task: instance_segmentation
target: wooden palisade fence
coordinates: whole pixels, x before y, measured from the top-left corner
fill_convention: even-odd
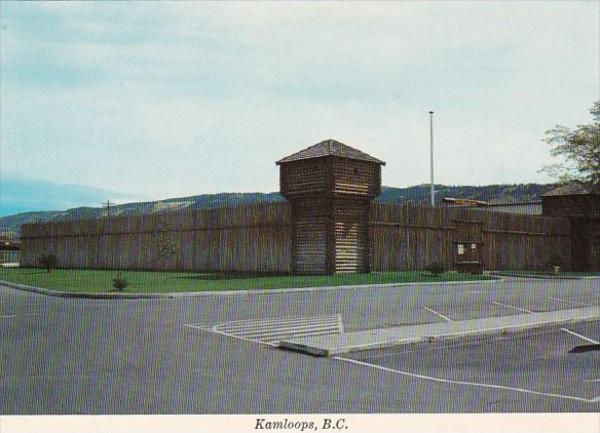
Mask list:
[[[449,269],[477,272],[484,270],[540,270],[559,264],[565,269],[600,266],[600,193],[589,197],[595,207],[576,196],[564,198],[544,197],[550,216],[521,215],[464,208],[440,208],[376,204],[371,201],[380,194],[382,161],[334,140],[326,140],[278,161],[282,191],[288,202],[215,209],[104,218],[100,219],[22,225],[21,266],[36,266],[39,254],[56,253],[59,266],[73,268],[96,268],[158,270],[264,272],[316,274],[424,269],[436,261]],[[572,259],[583,252],[586,259]]]
[[[292,272],[292,238],[291,205],[285,202],[241,207],[97,219],[23,225],[21,237],[21,266],[35,266],[38,255],[44,252],[52,252],[57,255],[60,267],[81,268],[160,270],[281,272]],[[404,205],[387,205],[371,203],[368,228],[370,269],[374,271],[409,270],[423,269],[433,262],[443,263],[450,269],[462,269],[458,253],[460,221],[474,221],[481,226],[481,239],[474,239],[468,234],[462,237],[466,256],[474,242],[483,268],[491,270],[546,269],[554,258],[559,257],[564,267],[569,268],[571,264],[570,224],[567,218],[522,215],[467,209],[419,207]],[[341,221],[335,230],[343,230]],[[166,245],[174,252],[164,251]],[[304,260],[310,260],[310,250]]]

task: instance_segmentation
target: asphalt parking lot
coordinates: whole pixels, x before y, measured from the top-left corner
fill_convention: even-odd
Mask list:
[[[523,412],[532,410],[523,400],[517,398],[513,401],[502,396],[520,394],[541,397],[554,400],[550,407],[563,403],[565,408],[572,402],[583,403],[581,411],[587,403],[590,410],[598,411],[600,405],[600,321],[551,327],[531,332],[521,332],[512,334],[410,345],[403,347],[363,352],[335,358],[365,368],[374,368],[386,373],[415,379],[409,388],[402,391],[423,399],[429,391],[427,385],[433,383],[452,388],[461,395],[461,399],[446,402],[451,410],[460,410],[459,406],[466,404],[483,411],[498,412],[514,411]]]
[[[494,283],[361,288],[277,294],[217,296],[153,300],[99,300],[56,298],[0,287],[0,413],[5,414],[296,413],[365,413],[594,412],[600,411],[599,351],[592,347],[600,338],[600,320],[478,338],[436,341],[374,351],[360,352],[333,358],[317,358],[272,347],[282,336],[356,331],[408,324],[440,322],[599,305],[600,280],[553,281],[512,279]],[[589,346],[578,353],[568,352],[578,346]]]

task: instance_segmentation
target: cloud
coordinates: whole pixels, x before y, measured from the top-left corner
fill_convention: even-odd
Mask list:
[[[396,187],[428,180],[428,110],[435,109],[436,169],[438,181],[451,184],[477,184],[550,180],[536,171],[549,160],[547,145],[541,142],[545,130],[557,123],[572,125],[589,120],[587,110],[598,93],[598,9],[594,3],[534,2],[263,3],[65,3],[9,3],[2,6],[1,132],[2,170],[14,176],[43,178],[62,183],[78,183],[157,198],[225,191],[273,191],[279,187],[275,160],[331,136],[387,161],[382,181]]]

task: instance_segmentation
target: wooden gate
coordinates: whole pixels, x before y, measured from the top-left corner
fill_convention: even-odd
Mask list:
[[[483,220],[471,220],[454,218],[453,221],[455,227],[453,243],[454,254],[453,255],[454,268],[460,272],[483,273],[483,268],[482,257],[483,243],[482,228]]]

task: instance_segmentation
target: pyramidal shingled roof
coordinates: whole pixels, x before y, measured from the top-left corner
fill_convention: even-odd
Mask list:
[[[277,165],[289,162],[328,156],[334,156],[351,159],[373,162],[378,164],[385,165],[385,162],[333,139],[328,139],[321,142],[295,153],[284,158],[276,162]]]
[[[573,182],[560,186],[542,195],[543,196],[555,196],[589,194],[600,194],[600,185],[586,185],[579,182]]]

